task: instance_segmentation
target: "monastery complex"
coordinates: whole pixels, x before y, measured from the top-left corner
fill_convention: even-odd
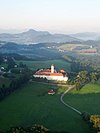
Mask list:
[[[51,80],[62,81],[67,81],[68,79],[66,72],[64,70],[60,70],[58,73],[54,67],[53,63],[51,66],[51,69],[41,69],[36,72],[33,76],[35,77],[46,78],[47,80]]]

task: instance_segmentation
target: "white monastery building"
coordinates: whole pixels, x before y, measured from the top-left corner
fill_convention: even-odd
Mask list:
[[[47,80],[51,80],[62,81],[67,81],[68,79],[68,77],[65,71],[64,70],[60,70],[59,72],[56,71],[53,64],[51,65],[51,69],[41,69],[36,72],[33,76],[35,77],[46,78]]]

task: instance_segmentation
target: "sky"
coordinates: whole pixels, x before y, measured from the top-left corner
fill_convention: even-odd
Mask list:
[[[100,32],[100,0],[0,0],[0,31],[19,31],[23,30],[32,29],[44,31],[48,31],[52,33],[64,33],[69,34],[69,33],[88,32]]]

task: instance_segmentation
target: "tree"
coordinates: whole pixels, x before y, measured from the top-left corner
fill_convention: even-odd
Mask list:
[[[92,83],[93,83],[98,80],[97,79],[97,78],[95,73],[93,72],[91,73],[90,74],[90,78]]]
[[[86,81],[87,83],[88,78],[87,77],[88,72],[86,71],[83,71],[79,72],[79,81],[84,84]]]
[[[81,85],[79,81],[78,80],[75,84],[76,86],[76,90],[80,90],[81,89]]]
[[[90,119],[90,114],[87,112],[83,112],[81,115],[84,120],[88,122]]]
[[[99,131],[100,133],[100,115],[91,115],[90,120],[90,122],[95,130],[98,132]]]

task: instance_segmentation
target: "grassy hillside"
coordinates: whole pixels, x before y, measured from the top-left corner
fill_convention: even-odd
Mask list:
[[[66,71],[70,71],[70,63],[67,62],[63,60],[50,60],[46,61],[17,61],[17,63],[22,62],[27,65],[30,69],[35,70],[42,68],[50,68],[51,64],[54,64],[57,69],[64,69]]]
[[[100,84],[99,82],[96,84],[89,84],[85,86],[79,91],[75,91],[75,90],[67,94],[66,95],[64,99],[65,101],[71,105],[72,105],[81,111],[85,111],[91,114],[99,114],[100,116]]]
[[[88,125],[83,121],[81,117],[74,112],[64,106],[60,101],[60,94],[56,93],[58,94],[52,95],[53,96],[47,94],[48,90],[52,87],[56,88],[54,86],[39,84],[41,83],[29,83],[20,90],[18,90],[12,94],[2,101],[0,103],[0,129],[5,129],[5,130],[12,126],[18,126],[22,125],[23,126],[27,126],[35,124],[42,124],[48,128],[52,129],[53,130],[66,130],[71,132],[69,133],[90,133],[90,131]]]
[[[78,47],[86,47],[84,45],[80,44],[63,44],[65,45],[61,45],[61,46],[57,48],[65,51],[71,51]]]

